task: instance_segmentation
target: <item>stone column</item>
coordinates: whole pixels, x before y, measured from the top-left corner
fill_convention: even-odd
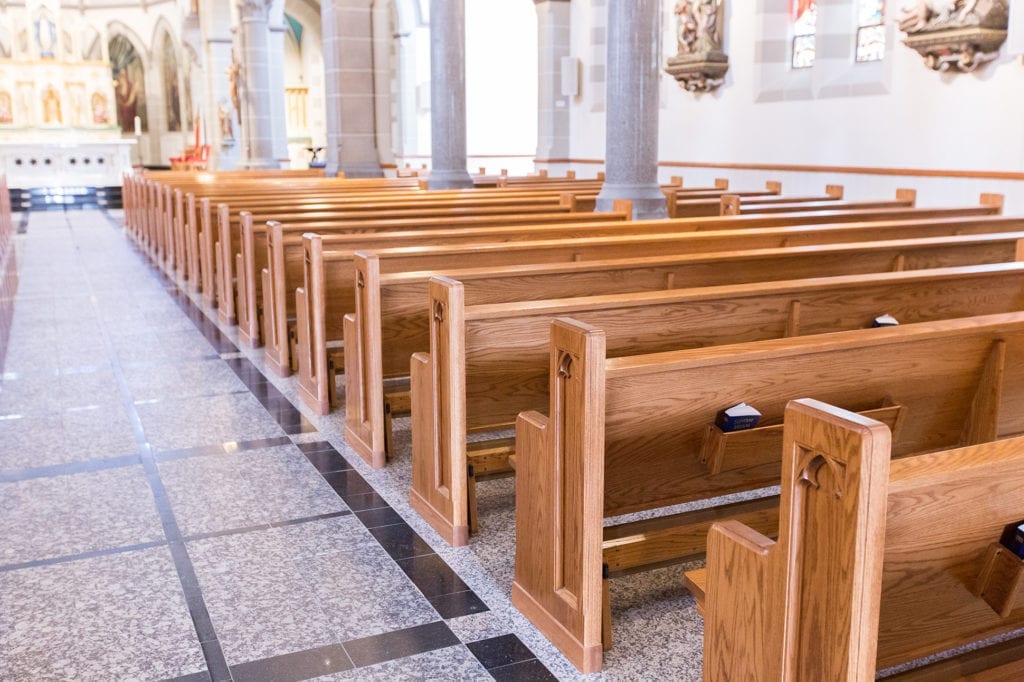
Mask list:
[[[282,25],[284,20],[282,16],[280,24],[270,26],[268,36],[268,49],[270,70],[269,85],[270,100],[272,145],[273,155],[279,166],[286,168],[290,167],[290,156],[288,142],[284,67],[285,59],[285,48],[286,28]],[[305,158],[305,151],[299,158]]]
[[[627,199],[633,202],[634,218],[665,218],[667,213],[666,200],[658,184],[659,46],[659,17],[662,3],[658,0],[608,0],[606,159],[606,180],[597,200],[597,211],[611,211],[614,199]]]
[[[561,58],[570,56],[571,3],[567,0],[534,0],[538,19],[538,140],[536,156],[538,160],[562,160],[570,158],[570,127],[569,98],[561,94]]]
[[[429,189],[470,188],[473,184],[467,170],[466,98],[465,91],[465,0],[430,0],[431,83],[431,130],[432,166],[428,182]]]
[[[326,99],[325,108],[327,134],[326,173],[331,177],[341,170],[349,177],[383,177],[376,142],[372,25],[372,0],[323,0],[321,6]]]
[[[269,2],[265,0],[241,0],[239,4],[242,73],[243,87],[241,92],[243,116],[243,137],[241,166],[245,168],[280,168],[274,156],[272,110],[270,98],[270,72],[268,42],[268,24]]]

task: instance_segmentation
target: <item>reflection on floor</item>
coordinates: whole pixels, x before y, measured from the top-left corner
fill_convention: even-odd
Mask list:
[[[482,529],[467,548],[449,548],[409,507],[409,420],[396,420],[397,454],[387,469],[372,471],[344,444],[342,413],[320,418],[299,407],[292,381],[271,377],[257,351],[239,351],[233,329],[219,327],[145,264],[122,234],[119,212],[31,213],[25,234],[17,238],[18,293],[2,305],[0,412],[0,678],[15,680],[72,679],[523,679],[575,679],[575,669],[510,604],[515,493],[510,479],[479,486]],[[614,648],[605,655],[606,676],[619,679],[699,680],[703,626],[681,581],[683,566],[613,581]]]

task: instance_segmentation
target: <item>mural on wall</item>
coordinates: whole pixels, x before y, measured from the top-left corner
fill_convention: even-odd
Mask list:
[[[997,57],[999,48],[1006,39],[1009,13],[1008,0],[919,0],[906,9],[899,21],[899,29],[907,33],[905,44],[921,54],[927,67],[936,70],[972,71]]]
[[[161,53],[162,72],[167,120],[167,131],[172,132],[181,132],[181,101],[178,77],[178,64],[173,43],[169,34],[165,33],[163,39]]]
[[[13,48],[14,48],[12,36],[10,32],[6,28],[0,27],[0,59],[11,59],[13,56]]]
[[[140,116],[142,132],[148,132],[148,122],[144,73],[142,62],[132,43],[126,37],[118,35],[112,38],[109,43],[109,53],[114,82],[116,113],[116,120],[123,132],[129,133],[134,130],[134,118]]]
[[[724,24],[724,0],[677,0],[673,12],[676,23],[677,54],[669,58],[666,69],[686,90],[693,92],[707,92],[720,86],[728,69],[728,57],[724,51],[722,28]]]

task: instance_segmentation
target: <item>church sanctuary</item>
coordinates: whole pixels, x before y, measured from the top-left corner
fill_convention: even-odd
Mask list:
[[[1024,682],[1024,0],[0,0],[0,682],[578,681],[673,682]]]

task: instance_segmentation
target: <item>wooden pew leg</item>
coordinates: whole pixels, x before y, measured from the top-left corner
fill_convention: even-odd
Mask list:
[[[609,651],[612,647],[611,609],[610,604],[610,579],[608,573],[607,565],[603,565],[602,594],[602,647],[604,651]]]
[[[476,490],[476,479],[473,465],[467,466],[467,492],[468,498],[467,511],[470,535],[475,534],[479,532],[479,523]]]
[[[384,409],[384,450],[386,458],[390,458],[393,453],[394,440],[393,429],[393,416],[405,416],[411,413],[411,396],[408,390],[385,392]]]

